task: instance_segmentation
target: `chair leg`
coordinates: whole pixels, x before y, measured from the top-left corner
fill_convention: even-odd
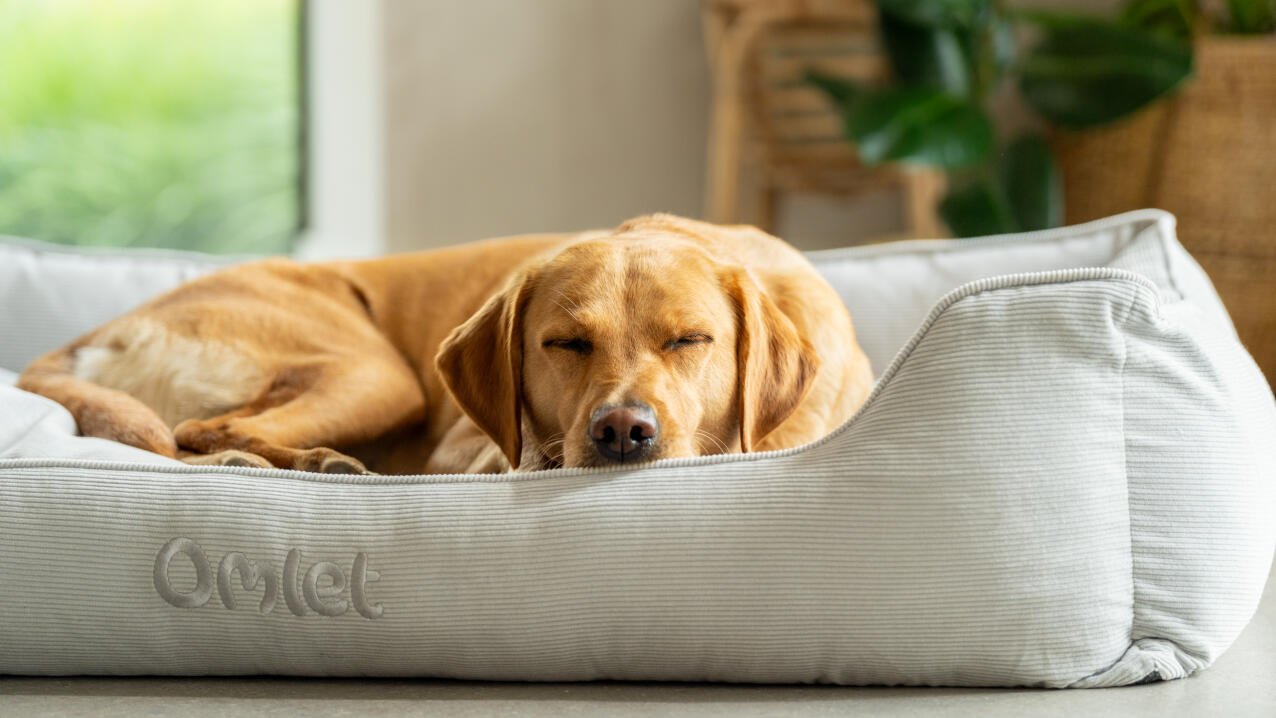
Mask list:
[[[937,170],[905,170],[903,174],[903,186],[905,213],[905,222],[910,236],[917,238],[941,238],[951,235],[938,215],[938,206],[946,188],[945,176]]]
[[[764,178],[759,178],[759,186],[757,194],[755,213],[756,227],[774,235],[779,191],[774,186],[766,182]]]
[[[743,105],[739,89],[739,69],[730,56],[721,58],[717,67],[710,132],[707,185],[707,216],[709,220],[720,223],[737,222],[739,188],[743,134]],[[722,41],[724,48],[731,45],[729,36]]]
[[[765,26],[765,17],[747,19],[737,18],[734,22],[719,23],[711,28],[707,38],[712,53],[713,87],[707,168],[706,215],[709,220],[720,223],[738,222],[741,172],[745,138],[744,73],[748,48]]]

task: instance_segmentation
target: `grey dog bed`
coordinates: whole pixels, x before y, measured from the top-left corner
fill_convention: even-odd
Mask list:
[[[1256,607],[1276,541],[1276,413],[1269,387],[1239,343],[1207,279],[1174,239],[1171,216],[1143,211],[1063,230],[977,240],[916,242],[816,253],[811,258],[849,304],[864,347],[881,373],[871,398],[855,418],[821,441],[782,452],[666,461],[649,467],[483,476],[337,477],[271,470],[191,467],[110,442],[78,436],[67,412],[43,398],[0,385],[0,672],[23,674],[281,674],[339,676],[426,676],[526,680],[642,679],[985,686],[1110,686],[1181,677],[1207,666],[1236,638]],[[186,255],[70,252],[26,243],[0,244],[0,365],[16,371],[32,356],[209,267],[207,260]]]

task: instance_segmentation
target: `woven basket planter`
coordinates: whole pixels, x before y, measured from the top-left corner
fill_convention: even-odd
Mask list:
[[[1068,224],[1144,207],[1161,207],[1177,215],[1179,236],[1214,281],[1233,318],[1240,336],[1271,381],[1276,380],[1276,36],[1235,37],[1207,36],[1196,43],[1196,74],[1176,95],[1114,125],[1079,133],[1059,133],[1054,139],[1064,179]]]

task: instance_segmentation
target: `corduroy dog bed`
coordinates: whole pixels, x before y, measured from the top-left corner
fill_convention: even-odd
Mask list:
[[[863,345],[882,374],[872,396],[855,418],[820,442],[784,452],[668,461],[638,469],[566,470],[500,476],[340,477],[254,469],[191,467],[110,442],[74,436],[74,422],[57,404],[3,385],[0,397],[0,673],[378,675],[523,680],[641,679],[989,686],[1110,686],[1185,676],[1210,664],[1236,638],[1257,605],[1276,541],[1276,411],[1269,388],[1240,344],[1208,281],[1175,241],[1171,216],[1145,210],[1063,230],[979,240],[909,242],[811,255],[851,308]],[[77,253],[12,243],[0,247],[0,365],[15,371],[33,356],[205,267],[197,257]]]

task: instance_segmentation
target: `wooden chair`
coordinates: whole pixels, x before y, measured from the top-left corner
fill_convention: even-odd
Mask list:
[[[941,237],[947,234],[934,209],[944,188],[942,174],[931,170],[864,166],[843,134],[841,115],[823,93],[806,83],[802,77],[809,68],[867,82],[880,81],[889,70],[876,36],[877,13],[870,0],[704,0],[704,26],[713,77],[713,95],[709,147],[706,213],[711,220],[724,223],[741,222],[740,198],[746,164],[756,179],[753,224],[772,230],[779,196],[789,191],[848,197],[881,188],[897,188],[904,196],[906,234],[916,237]]]

